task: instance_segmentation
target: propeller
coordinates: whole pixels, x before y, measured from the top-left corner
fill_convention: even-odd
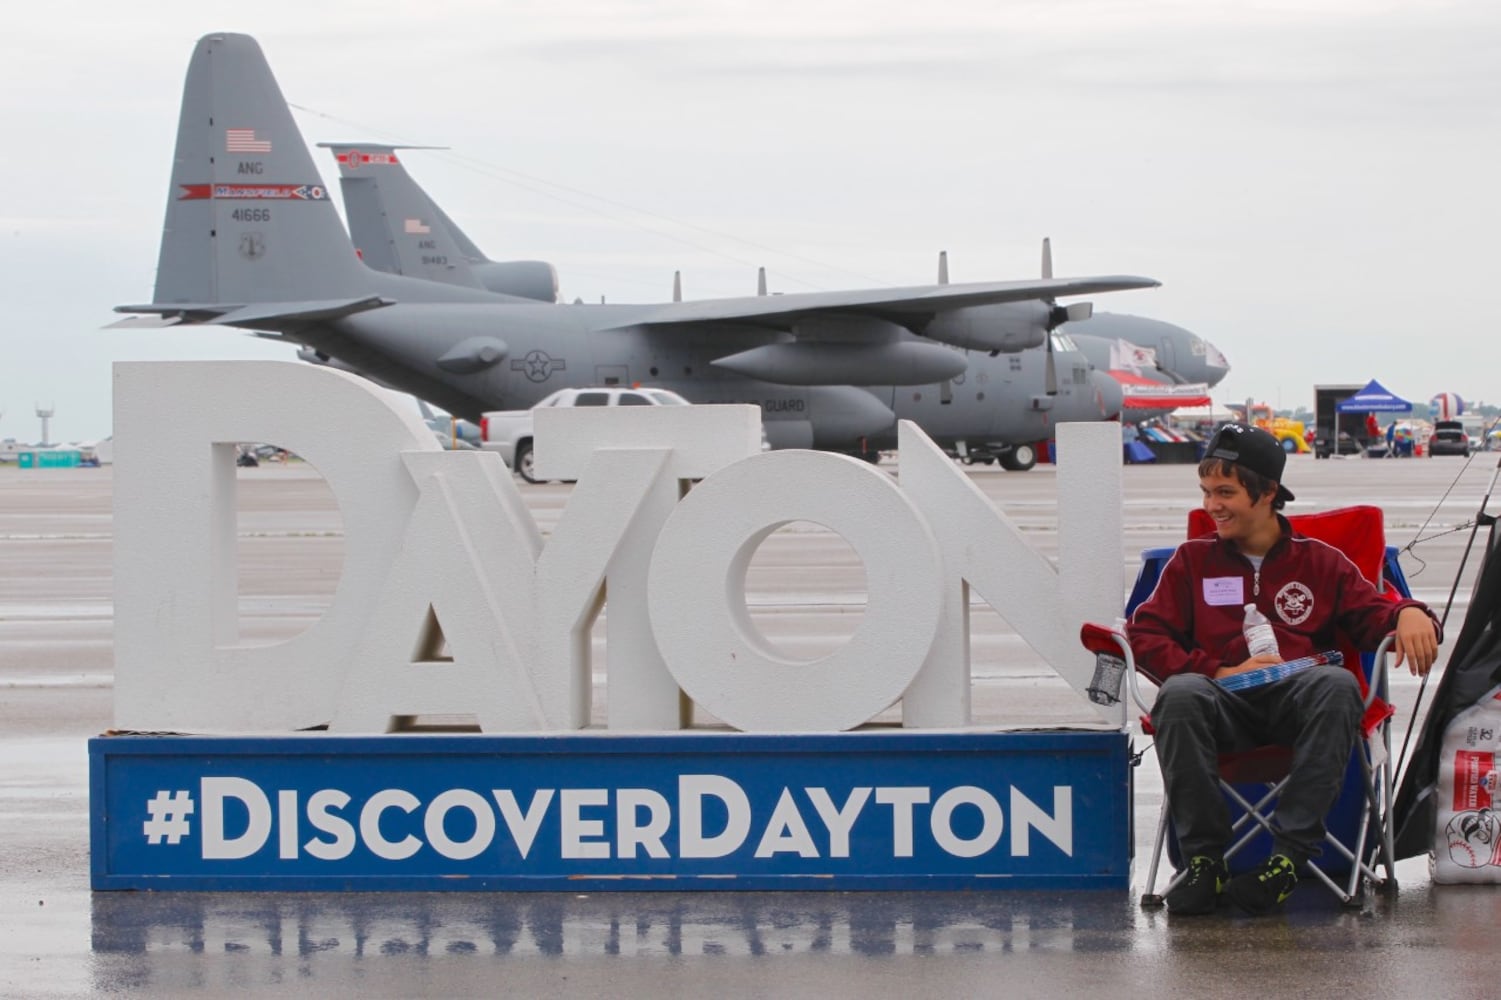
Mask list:
[[[940,251],[938,261],[937,284],[942,285],[949,285],[949,275],[947,251]],[[940,383],[940,405],[952,405],[954,384],[952,377]]]
[[[1052,333],[1058,327],[1069,321],[1087,320],[1092,314],[1092,303],[1084,302],[1061,307],[1052,296],[1041,299],[1049,308],[1046,326],[1047,333],[1046,346],[1045,388],[1048,395],[1057,395],[1058,389],[1054,344]],[[1045,237],[1042,242],[1041,263],[1041,277],[1045,280],[1053,279],[1053,267],[1050,238]]]

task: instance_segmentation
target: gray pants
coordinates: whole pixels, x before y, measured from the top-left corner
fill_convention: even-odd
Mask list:
[[[1228,692],[1205,675],[1187,674],[1170,677],[1159,691],[1151,716],[1165,788],[1184,859],[1199,855],[1222,856],[1231,839],[1228,807],[1217,785],[1217,754],[1276,743],[1293,749],[1290,778],[1275,808],[1273,853],[1286,854],[1296,865],[1319,854],[1324,832],[1323,818],[1335,803],[1364,712],[1357,679],[1344,667],[1318,666],[1278,682],[1240,692]]]

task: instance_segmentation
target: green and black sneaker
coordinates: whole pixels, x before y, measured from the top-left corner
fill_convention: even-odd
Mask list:
[[[1260,916],[1272,912],[1291,895],[1297,884],[1296,866],[1286,855],[1277,854],[1271,856],[1265,864],[1254,870],[1230,880],[1226,891],[1232,902],[1249,915]]]
[[[1181,881],[1166,894],[1165,901],[1170,912],[1182,915],[1200,915],[1214,912],[1221,894],[1225,889],[1228,873],[1224,862],[1221,858],[1199,855],[1190,860]]]

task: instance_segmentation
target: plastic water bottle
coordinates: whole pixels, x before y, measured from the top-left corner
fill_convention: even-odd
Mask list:
[[[1278,661],[1282,660],[1275,633],[1269,621],[1253,602],[1244,605],[1245,613],[1243,631],[1251,656],[1269,655],[1275,657]]]

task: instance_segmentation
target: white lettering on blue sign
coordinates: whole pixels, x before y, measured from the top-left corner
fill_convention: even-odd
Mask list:
[[[380,789],[359,802],[340,789],[318,789],[300,803],[297,789],[267,790],[255,782],[235,776],[202,776],[196,804],[187,792],[162,790],[150,801],[151,815],[144,832],[150,843],[178,843],[190,833],[192,817],[199,809],[200,852],[203,860],[243,860],[258,854],[275,838],[278,859],[294,862],[303,854],[322,861],[340,861],[361,848],[385,862],[405,861],[427,848],[446,860],[469,861],[505,843],[526,859],[548,815],[555,814],[559,839],[545,853],[564,859],[630,859],[642,851],[652,858],[670,858],[674,843],[680,858],[722,858],[741,850],[757,833],[754,857],[850,858],[850,836],[858,821],[874,825],[891,858],[912,857],[921,807],[928,804],[926,830],[934,845],[953,858],[978,858],[999,848],[1010,816],[1009,855],[1029,856],[1033,830],[1068,857],[1073,855],[1072,787],[1054,785],[1050,811],[1010,785],[1005,809],[989,790],[968,784],[939,790],[928,787],[857,787],[845,792],[841,806],[824,786],[783,787],[769,816],[754,816],[749,797],[739,783],[718,774],[679,775],[676,805],[654,788],[594,788],[533,789],[526,809],[520,807],[515,789],[446,789],[426,801],[401,788]],[[227,832],[226,816],[245,816],[235,833]],[[705,818],[712,810],[718,830],[705,833]],[[312,835],[298,842],[304,818]],[[962,834],[955,817],[970,812]]]

